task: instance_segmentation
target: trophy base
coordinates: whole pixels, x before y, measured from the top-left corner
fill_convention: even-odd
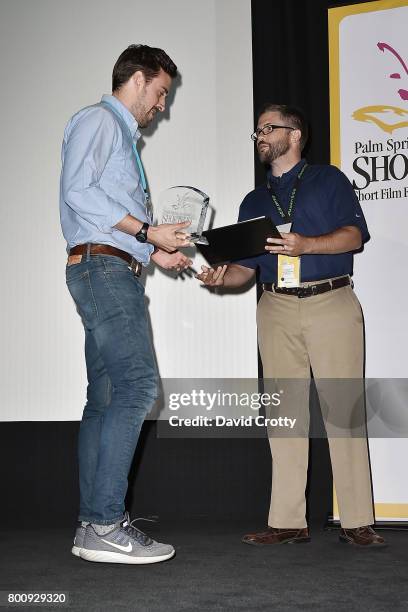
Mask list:
[[[208,239],[203,236],[195,233],[192,233],[190,237],[190,242],[191,242],[195,244],[209,245]]]

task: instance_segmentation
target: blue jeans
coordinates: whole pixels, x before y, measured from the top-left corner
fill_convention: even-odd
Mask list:
[[[125,510],[124,501],[128,484],[127,479],[142,424],[146,415],[150,411],[157,396],[157,371],[148,329],[143,286],[121,258],[103,255],[84,257],[80,263],[67,266],[66,273],[67,286],[75,302],[85,330],[85,351],[88,381],[87,400],[80,427],[79,444],[80,520],[103,525],[110,524],[122,519]]]

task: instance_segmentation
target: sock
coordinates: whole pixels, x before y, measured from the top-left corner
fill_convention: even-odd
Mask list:
[[[116,524],[107,525],[103,525],[93,524],[94,523],[91,524],[97,534],[97,535],[101,536],[105,535],[111,531],[115,528]]]

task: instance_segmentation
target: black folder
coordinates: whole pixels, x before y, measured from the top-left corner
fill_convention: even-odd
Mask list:
[[[253,257],[265,253],[266,238],[270,237],[281,238],[281,236],[273,221],[268,217],[261,217],[234,224],[205,231],[201,234],[208,240],[208,245],[196,243],[196,246],[210,265],[229,263],[242,259]]]

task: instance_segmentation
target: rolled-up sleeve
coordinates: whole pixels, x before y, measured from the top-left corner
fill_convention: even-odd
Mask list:
[[[67,205],[78,215],[95,226],[103,233],[112,233],[115,225],[127,216],[129,212],[124,206],[109,196],[100,186],[100,180],[109,159],[117,144],[119,135],[118,128],[110,114],[99,107],[90,107],[77,121],[73,120],[67,129],[64,144],[64,160],[62,178],[62,196]]]

